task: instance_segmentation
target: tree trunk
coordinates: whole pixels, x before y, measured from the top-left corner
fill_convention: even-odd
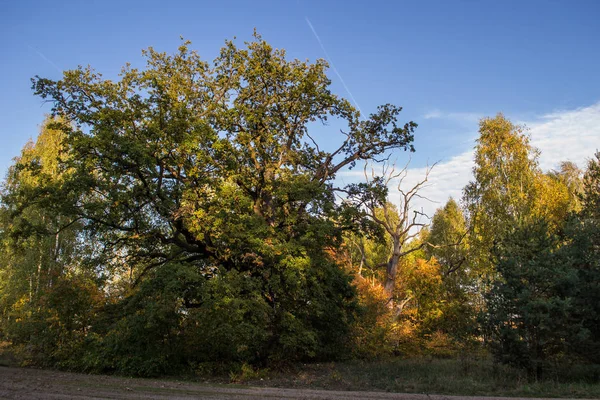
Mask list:
[[[386,277],[384,287],[387,297],[387,303],[390,308],[394,307],[393,306],[393,295],[395,286],[395,282],[398,270],[398,265],[400,260],[401,248],[400,244],[398,240],[394,240],[393,252],[388,262],[386,270]]]

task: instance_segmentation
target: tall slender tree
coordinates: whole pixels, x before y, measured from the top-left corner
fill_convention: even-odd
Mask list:
[[[536,181],[539,171],[537,160],[538,151],[531,146],[529,139],[523,128],[513,124],[501,114],[493,118],[485,118],[480,121],[479,131],[480,135],[475,150],[475,165],[473,169],[474,179],[464,188],[464,200],[468,214],[470,227],[471,259],[472,266],[484,275],[490,274],[493,269],[490,252],[499,235],[519,221],[527,220],[532,214],[536,198]]]

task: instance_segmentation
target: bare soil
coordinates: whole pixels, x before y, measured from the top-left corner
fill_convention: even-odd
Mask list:
[[[215,385],[164,380],[138,379],[98,375],[92,375],[22,368],[0,367],[0,399],[7,399],[203,399],[368,399],[437,400],[502,400],[508,398],[496,397],[482,397],[448,396],[420,394],[408,394],[377,392],[335,391],[300,389],[291,389],[260,387],[248,387],[237,385]]]

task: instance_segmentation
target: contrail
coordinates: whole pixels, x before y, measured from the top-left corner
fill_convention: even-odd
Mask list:
[[[48,58],[42,53],[30,45],[27,44],[27,48],[28,47],[44,60],[52,66],[60,73],[64,72],[52,61]]]
[[[361,114],[362,114],[360,107],[351,92],[347,85],[335,66],[332,60],[324,46],[320,38],[312,24],[308,18],[309,17],[304,17],[307,23],[318,42],[326,57],[333,70],[340,80],[343,86],[350,97]]]

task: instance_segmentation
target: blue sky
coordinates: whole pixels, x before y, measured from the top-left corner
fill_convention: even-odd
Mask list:
[[[142,66],[141,49],[150,46],[169,52],[176,50],[181,35],[193,42],[193,47],[208,60],[213,58],[226,38],[248,39],[255,27],[273,46],[286,49],[290,58],[311,59],[326,57],[315,35],[319,37],[330,58],[363,112],[368,113],[384,102],[404,106],[403,118],[419,122],[415,143],[417,150],[411,165],[416,169],[437,160],[447,163],[461,159],[468,160],[480,117],[503,112],[514,121],[527,123],[532,129],[532,138],[547,155],[541,164],[551,167],[553,157],[570,158],[580,163],[600,145],[600,109],[596,106],[600,100],[600,1],[460,1],[212,1],[38,1],[3,1],[0,6],[0,127],[0,174],[4,173],[25,142],[38,134],[38,127],[49,107],[32,95],[29,79],[35,75],[57,79],[61,70],[89,64],[107,77],[114,77],[125,62]],[[350,97],[338,76],[330,70],[335,93]],[[448,190],[453,193],[462,181],[458,178]],[[539,128],[552,121],[563,121],[544,130]],[[575,145],[580,153],[570,153],[570,143]],[[400,164],[406,160],[406,155],[398,154]],[[549,129],[554,141],[545,140]],[[568,127],[563,136],[559,131],[561,126]],[[565,123],[565,115],[574,118]]]

